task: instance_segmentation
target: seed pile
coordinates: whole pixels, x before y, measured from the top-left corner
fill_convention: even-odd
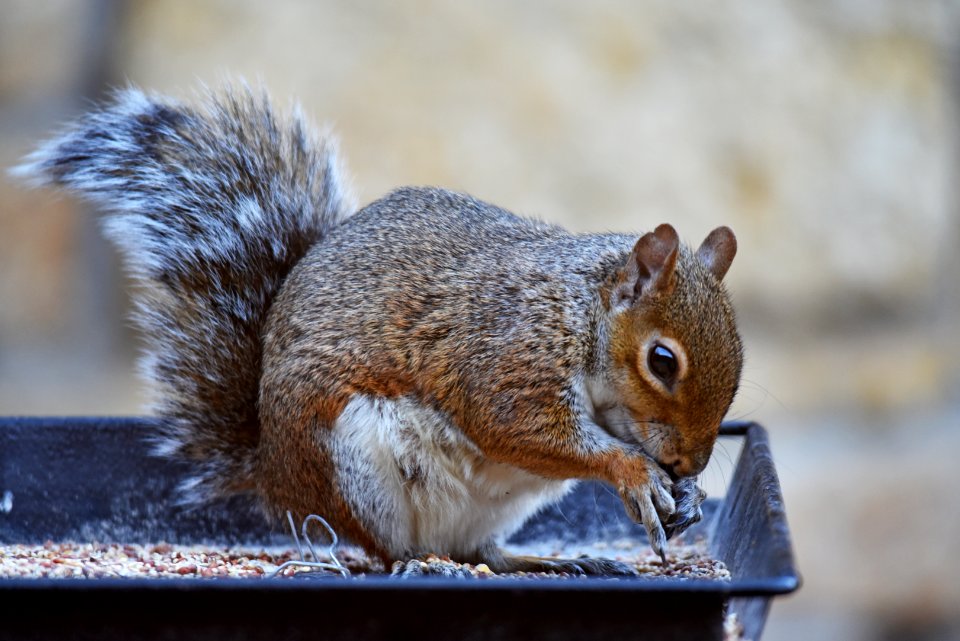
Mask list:
[[[667,565],[663,564],[659,557],[653,555],[642,557],[636,561],[636,566],[641,575],[671,578],[731,580],[731,575],[724,563],[708,556],[696,546],[691,546],[678,549],[667,554]]]
[[[203,579],[224,578],[258,579],[271,576],[282,563],[299,557],[294,549],[219,548],[208,546],[173,545],[164,543],[153,545],[85,543],[48,543],[41,545],[0,545],[0,578],[113,578],[118,577]],[[657,556],[621,557],[622,562],[634,563],[641,576],[683,579],[691,578],[729,580],[730,574],[721,562],[711,559],[695,545],[674,548],[668,555],[665,566]],[[561,579],[574,577],[567,573],[531,573],[495,574],[484,564],[473,565],[456,563],[448,558],[431,555],[419,562],[425,574],[455,575],[480,579],[493,579],[511,577]],[[339,559],[355,576],[383,572],[382,566],[368,561],[360,552],[345,548],[338,552]],[[280,577],[290,577],[306,571],[297,567],[287,567]]]
[[[289,552],[280,557],[259,551],[233,549],[217,550],[200,546],[175,546],[167,544],[150,545],[81,543],[47,543],[43,545],[0,545],[0,577],[45,578],[171,577],[259,577],[291,556]]]

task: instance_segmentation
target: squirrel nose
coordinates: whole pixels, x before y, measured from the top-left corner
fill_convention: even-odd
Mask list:
[[[671,479],[675,481],[682,477],[692,476],[700,472],[703,466],[698,466],[691,457],[685,456],[677,455],[664,461],[659,461],[660,465],[669,475]]]
[[[682,459],[678,456],[664,461],[657,461],[662,469],[667,472],[672,481],[676,481],[683,475],[682,471],[683,465]]]

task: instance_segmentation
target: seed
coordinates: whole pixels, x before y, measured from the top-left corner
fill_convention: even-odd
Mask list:
[[[262,579],[285,561],[296,558],[295,552],[287,549],[238,549],[203,546],[172,545],[164,542],[151,545],[81,543],[55,543],[48,541],[39,546],[13,544],[0,546],[0,578],[15,577],[67,577],[80,576],[92,579],[103,577],[128,577],[187,578],[199,576],[223,580],[239,578]],[[665,577],[672,580],[699,579],[730,580],[730,573],[722,563],[707,556],[701,542],[687,546],[675,544],[670,546],[666,565],[652,552],[641,556],[618,555],[618,560],[633,565],[643,577]],[[575,577],[565,572],[520,572],[512,574],[496,574],[485,564],[460,564],[446,556],[428,555],[417,562],[424,574],[439,573],[486,579],[510,577],[527,579],[569,579]],[[343,548],[339,554],[341,562],[357,576],[380,572],[384,570],[353,549]],[[559,556],[577,557],[577,550],[555,550]],[[294,576],[298,570],[290,567],[281,575]],[[607,544],[612,549],[621,549],[621,543]],[[402,560],[397,567],[408,565]]]

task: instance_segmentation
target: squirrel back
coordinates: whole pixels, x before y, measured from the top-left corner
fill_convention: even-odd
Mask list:
[[[253,488],[259,429],[257,410],[262,353],[261,336],[266,314],[287,273],[324,234],[354,211],[353,201],[341,182],[335,144],[329,137],[315,135],[297,114],[279,119],[265,97],[245,86],[208,94],[198,108],[131,88],[117,92],[109,105],[88,115],[34,152],[13,172],[41,184],[52,183],[84,196],[106,212],[105,232],[122,252],[126,266],[140,286],[134,290],[135,320],[146,340],[141,366],[156,395],[153,410],[162,420],[156,443],[158,453],[191,459],[195,473],[184,485],[186,499],[194,501]]]

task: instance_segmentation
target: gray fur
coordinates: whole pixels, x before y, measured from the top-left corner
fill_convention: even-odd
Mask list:
[[[677,480],[671,488],[676,504],[676,510],[664,524],[665,533],[668,539],[678,535],[702,519],[702,511],[701,506],[706,497],[706,493],[696,485],[694,478],[688,477]]]
[[[244,86],[217,94],[207,91],[197,108],[130,88],[116,92],[110,105],[89,114],[28,157],[13,173],[38,184],[55,183],[87,198],[106,211],[105,232],[122,251],[127,267],[142,286],[135,289],[136,321],[147,340],[141,367],[157,393],[154,410],[165,421],[156,449],[163,454],[184,456],[195,461],[195,476],[185,484],[190,500],[252,487],[255,450],[259,437],[257,412],[262,326],[271,301],[289,270],[316,241],[353,211],[354,205],[341,180],[334,141],[313,134],[298,115],[278,119],[265,96]]]

